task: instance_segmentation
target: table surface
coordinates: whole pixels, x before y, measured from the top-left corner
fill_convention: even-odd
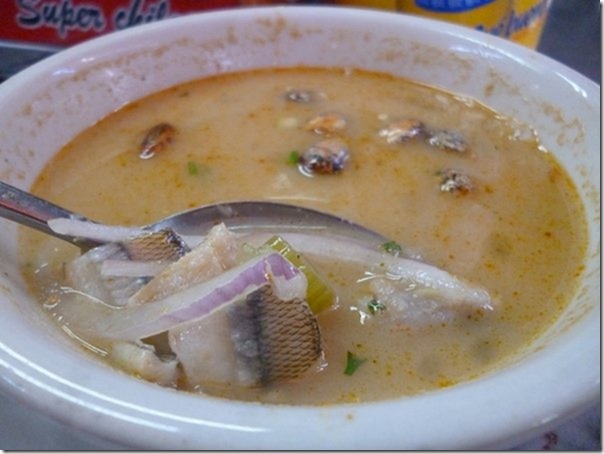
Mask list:
[[[553,0],[545,28],[537,50],[581,73],[600,85],[601,79],[601,4],[596,0]],[[96,440],[68,430],[42,415],[33,414],[11,398],[0,395],[0,449],[9,450],[101,450],[117,448],[101,440]],[[601,404],[598,400],[591,409],[560,427],[518,447],[521,450],[601,450]],[[5,46],[0,41],[0,82],[26,67],[51,54],[49,51],[28,49]]]

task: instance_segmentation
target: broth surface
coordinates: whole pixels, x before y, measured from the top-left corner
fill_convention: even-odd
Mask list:
[[[487,289],[496,302],[494,310],[479,317],[460,317],[452,323],[413,327],[386,325],[379,315],[368,314],[350,282],[362,277],[361,271],[321,262],[317,265],[330,278],[339,296],[339,306],[317,316],[325,344],[325,362],[320,370],[309,371],[302,379],[261,389],[215,391],[223,397],[296,404],[321,404],[375,400],[411,395],[453,385],[491,371],[520,350],[555,321],[571,297],[582,269],[586,240],[585,217],[576,190],[565,172],[528,129],[472,100],[409,81],[385,75],[355,70],[311,68],[295,68],[228,74],[184,84],[131,103],[80,134],[50,161],[34,184],[32,192],[99,222],[141,226],[185,209],[216,202],[240,200],[268,200],[297,204],[336,214],[377,230],[420,256],[422,260]],[[326,112],[340,112],[348,122],[344,131],[336,134],[348,143],[351,158],[342,172],[332,175],[305,175],[289,161],[293,153],[300,153],[324,137],[303,128],[308,120]],[[78,253],[72,246],[24,228],[20,237],[24,272],[50,313],[56,305],[44,300],[43,289],[61,279],[62,263]],[[459,131],[470,148],[464,153],[434,148],[419,139],[390,144],[377,133],[393,120],[419,119],[429,128]],[[165,121],[176,127],[174,140],[150,159],[139,158],[139,145],[150,128]],[[457,169],[472,177],[473,189],[465,194],[440,191],[440,172],[447,167]],[[289,102],[284,95],[291,88],[308,90],[319,95],[310,103]],[[365,360],[353,375],[344,374],[347,351]]]

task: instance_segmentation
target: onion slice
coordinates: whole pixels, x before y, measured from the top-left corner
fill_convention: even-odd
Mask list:
[[[341,261],[359,264],[377,275],[384,275],[391,279],[408,281],[410,285],[420,288],[427,288],[433,290],[432,295],[445,304],[468,304],[484,308],[489,310],[493,309],[493,302],[491,297],[485,289],[463,280],[438,267],[414,259],[398,257],[363,244],[353,239],[336,236],[283,232],[282,236],[296,251],[307,256],[323,257],[329,260],[336,258]],[[244,239],[254,243],[264,239],[267,235],[251,235]]]
[[[105,243],[121,241],[127,238],[139,235],[146,232],[145,230],[137,227],[111,226],[100,224],[93,222],[67,218],[55,218],[47,221],[48,226],[55,232],[60,234],[89,239]]]
[[[94,310],[82,311],[86,315],[79,319],[67,319],[70,327],[81,335],[89,335],[93,337],[120,340],[137,340],[161,333],[184,323],[207,316],[224,305],[236,301],[267,283],[272,283],[276,296],[285,300],[297,297],[305,299],[307,283],[305,276],[293,265],[278,253],[272,252],[254,258],[208,281],[193,286],[159,301],[137,306],[129,306],[121,308],[111,308],[103,304],[97,304]],[[91,304],[88,301],[82,304]]]
[[[288,241],[297,251],[304,254],[333,260],[335,256],[339,260],[363,265],[368,269],[378,269],[392,279],[399,279],[408,281],[414,285],[435,290],[440,301],[449,304],[470,304],[489,309],[493,309],[493,302],[488,291],[454,276],[444,270],[432,265],[413,259],[393,256],[349,238],[338,236],[288,232],[280,232],[276,229],[272,233],[240,235],[245,240],[257,244],[261,244],[274,234],[278,234]],[[128,227],[102,226],[89,222],[67,219],[49,220],[49,226],[59,233],[85,237],[102,241],[118,241],[134,234],[140,234],[144,230]],[[198,243],[202,237],[190,236],[184,237],[186,243]]]

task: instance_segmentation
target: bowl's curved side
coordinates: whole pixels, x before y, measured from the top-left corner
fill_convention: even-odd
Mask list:
[[[143,383],[93,362],[72,348],[48,324],[29,298],[16,268],[16,226],[0,220],[1,290],[0,346],[1,388],[72,426],[136,447],[234,449],[265,448],[344,449],[389,449],[506,447],[573,415],[599,395],[599,164],[599,87],[561,65],[524,48],[478,32],[437,22],[388,13],[319,7],[279,7],[204,13],[137,27],[76,46],[39,63],[0,85],[0,179],[27,189],[46,161],[78,132],[128,102],[164,88],[207,75],[261,67],[297,65],[359,67],[416,79],[481,100],[500,112],[535,126],[545,146],[558,156],[577,181],[590,218],[590,248],[585,282],[565,318],[573,323],[560,322],[527,358],[496,374],[446,390],[399,401],[319,408],[293,408],[250,404],[195,397]],[[17,339],[5,334],[17,331],[24,334]]]

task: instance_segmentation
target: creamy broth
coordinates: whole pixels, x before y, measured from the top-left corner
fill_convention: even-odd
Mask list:
[[[477,102],[407,80],[357,70],[298,68],[222,75],[174,87],[125,106],[77,136],[47,164],[31,191],[92,219],[111,224],[142,225],[186,209],[213,202],[243,200],[269,200],[302,205],[340,215],[383,233],[423,260],[486,289],[494,299],[494,310],[456,318],[453,322],[410,326],[387,323],[381,313],[371,314],[365,305],[368,296],[357,294],[355,282],[364,271],[318,261],[316,265],[330,281],[339,297],[338,306],[317,315],[324,343],[324,362],[295,381],[252,390],[211,390],[215,394],[230,398],[294,404],[322,404],[364,401],[406,396],[446,387],[485,374],[512,357],[555,321],[571,298],[582,269],[586,240],[585,214],[570,178],[550,154],[542,148],[530,129],[496,113]],[[304,175],[290,158],[325,138],[304,127],[310,119],[326,112],[342,113],[347,127],[331,135],[347,141],[351,157],[342,171],[332,175]],[[60,302],[43,300],[43,289],[62,279],[62,263],[79,253],[73,247],[25,228],[20,235],[25,274],[51,314]],[[420,119],[427,128],[459,131],[469,148],[462,153],[430,146],[422,139],[389,144],[378,132],[395,120]],[[139,145],[150,128],[166,121],[176,130],[172,143],[149,159],[139,158]],[[448,168],[457,169],[473,179],[470,192],[442,192],[439,172]],[[288,101],[284,95],[291,88],[308,90],[317,96],[309,103]],[[348,351],[365,360],[352,375],[344,374]],[[103,359],[104,345],[94,354]]]

